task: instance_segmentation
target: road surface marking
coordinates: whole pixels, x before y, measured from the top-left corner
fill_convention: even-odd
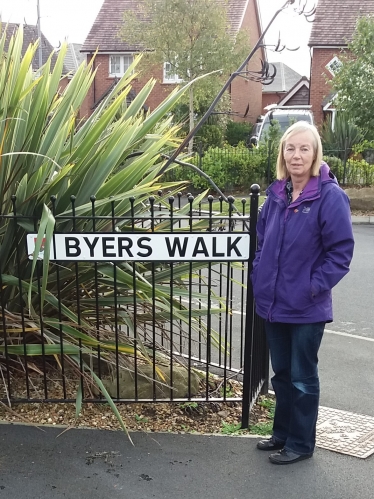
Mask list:
[[[338,335],[352,338],[357,339],[365,340],[370,342],[374,342],[374,338],[370,338],[361,336],[359,335],[355,335],[348,333],[340,332],[332,330],[325,329],[325,331],[326,333]]]

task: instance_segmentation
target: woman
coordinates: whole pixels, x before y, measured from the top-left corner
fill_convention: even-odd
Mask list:
[[[326,322],[333,321],[331,290],[349,270],[354,244],[351,222],[349,200],[326,163],[322,162],[322,143],[316,128],[308,123],[299,121],[287,129],[280,142],[277,164],[277,180],[268,188],[266,201],[261,211],[257,227],[258,247],[253,265],[252,279],[257,313],[266,320],[265,326],[274,375],[272,383],[276,396],[276,405],[272,438],[258,442],[257,449],[277,452],[270,455],[270,461],[275,464],[289,464],[312,457],[315,445],[316,429],[319,401],[318,352]]]

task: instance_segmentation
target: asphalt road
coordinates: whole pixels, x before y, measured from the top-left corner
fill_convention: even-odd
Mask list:
[[[273,498],[290,499],[373,499],[372,480],[373,458],[363,460],[319,449],[315,453],[313,459],[290,466],[273,466],[268,459],[268,453],[255,450],[255,440],[248,438],[171,434],[133,434],[134,448],[122,433],[97,430],[71,430],[56,438],[62,429],[47,428],[42,432],[33,427],[2,425],[0,429],[1,461],[0,488],[0,498],[13,499],[102,499],[107,497],[113,499],[240,499],[244,498],[257,499]]]
[[[354,225],[355,249],[350,271],[340,283],[333,289],[334,318],[334,322],[327,327],[329,329],[361,336],[369,337],[374,339],[374,225]]]
[[[334,322],[326,325],[326,330],[320,351],[320,361],[319,368],[321,384],[321,405],[334,408],[367,415],[374,416],[374,371],[373,367],[374,361],[374,225],[354,225],[355,250],[350,272],[333,290]]]

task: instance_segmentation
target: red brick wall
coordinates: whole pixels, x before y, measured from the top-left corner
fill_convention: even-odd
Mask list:
[[[249,103],[249,112],[246,118],[232,117],[237,121],[246,121],[251,123],[255,123],[257,118],[262,112],[262,84],[246,80],[238,75],[232,83],[231,88],[232,111],[243,115]],[[249,30],[251,46],[252,48],[257,42],[260,35],[257,21],[254,1],[250,0],[248,3],[248,7],[243,20],[243,28]],[[249,70],[259,71],[261,67],[260,61],[263,56],[261,50],[258,50],[249,64]]]
[[[92,84],[87,97],[82,107],[81,113],[81,117],[88,116],[92,113],[92,107],[109,88],[113,84],[114,78],[109,76],[109,55],[105,54],[97,54],[94,65],[97,71],[94,83]],[[163,72],[163,68],[159,67],[155,67],[152,72],[152,77],[158,79],[147,101],[147,105],[153,110],[162,102],[175,86],[172,84],[162,84]],[[148,76],[142,76],[132,81],[132,87],[137,93],[151,77],[150,75]],[[87,62],[91,60],[92,55],[88,55]]]
[[[60,85],[59,90],[61,94],[65,89],[69,83],[69,78],[65,76],[60,81]]]
[[[239,121],[248,121],[255,124],[257,116],[262,113],[262,85],[245,79],[240,77],[236,77],[231,86],[232,111],[243,115],[249,103],[249,112],[246,118],[233,118]],[[109,55],[97,54],[95,61],[95,67],[97,71],[95,82],[91,87],[88,95],[82,107],[80,117],[89,116],[92,112],[92,106],[107,90],[113,82],[113,78],[109,78]],[[174,87],[174,84],[162,84],[163,68],[159,67],[152,70],[152,76],[158,80],[148,99],[147,104],[152,110],[164,100]],[[243,22],[243,27],[249,29],[252,48],[256,43],[260,35],[257,23],[254,1],[250,0],[248,6]],[[261,68],[260,60],[263,55],[260,49],[255,55],[249,66],[250,69],[257,71]],[[133,88],[137,93],[150,76],[133,80]],[[87,62],[91,59],[92,55],[88,55]]]
[[[304,84],[287,102],[285,105],[289,106],[294,105],[308,105],[309,101],[309,92],[306,86]],[[268,92],[268,93],[262,93],[263,113],[264,114],[268,111],[263,108],[271,104],[277,104],[285,97],[287,93],[285,91],[284,93]]]
[[[313,53],[311,70],[310,89],[310,102],[314,116],[315,122],[318,127],[323,123],[323,116],[322,103],[323,99],[329,95],[331,91],[331,87],[326,80],[326,76],[330,81],[332,77],[326,66],[336,54],[339,58],[339,49],[335,48],[328,49],[326,48],[313,48]]]
[[[262,109],[262,114],[264,114],[268,111],[263,108],[271,104],[278,104],[281,99],[287,94],[285,93],[267,92],[269,93],[263,93],[262,96],[262,105],[263,111]]]

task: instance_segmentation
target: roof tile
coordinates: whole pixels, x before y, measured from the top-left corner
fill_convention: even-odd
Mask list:
[[[136,11],[143,0],[104,0],[103,4],[81,49],[82,52],[94,52],[99,46],[99,50],[103,52],[129,52],[142,50],[139,45],[130,45],[119,38],[118,33],[123,24],[122,18],[125,11],[130,10]],[[242,19],[248,0],[228,0],[228,16],[232,31],[237,31],[240,27]],[[223,0],[217,0],[218,3]]]
[[[35,43],[38,38],[38,31],[37,26],[24,24],[23,27],[23,33],[24,31],[23,39],[22,54],[26,54],[25,53],[28,47],[31,43]],[[9,41],[11,37],[18,29],[20,25],[19,23],[2,23],[0,26],[0,31],[2,34],[6,27],[6,43],[5,47],[7,48]],[[43,34],[41,34],[42,58],[42,63],[45,64],[47,60],[54,48]],[[39,61],[38,50],[33,59],[32,63],[32,67],[34,71],[39,69]],[[53,68],[57,58],[56,53],[52,57],[52,66]]]
[[[263,86],[263,92],[267,93],[270,92],[288,92],[302,77],[302,75],[298,73],[288,66],[282,62],[274,62],[270,64],[274,65],[276,70],[276,74],[274,80],[271,84]]]
[[[374,0],[318,0],[316,12],[309,41],[309,46],[346,46],[351,40],[355,29],[357,18],[369,14],[374,14]]]
[[[68,43],[67,50],[64,62],[66,68],[71,74],[75,73],[82,62],[86,59],[86,55],[81,53],[80,50],[83,44],[72,43]]]

